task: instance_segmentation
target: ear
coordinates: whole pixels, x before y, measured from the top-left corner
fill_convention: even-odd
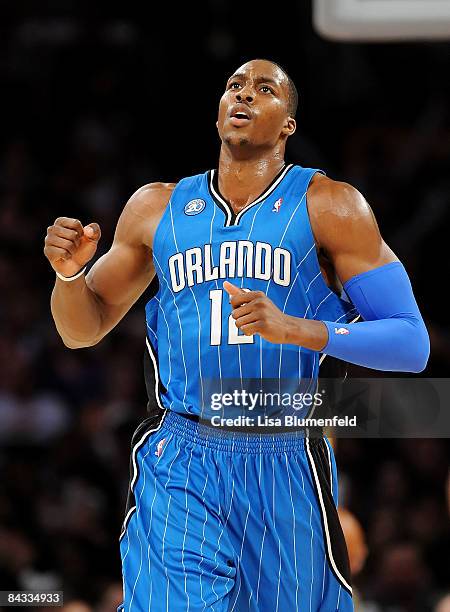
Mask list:
[[[218,121],[216,121],[216,127],[218,130]]]
[[[283,134],[287,137],[288,137],[294,134],[296,130],[296,123],[295,119],[291,117],[287,117],[286,121],[282,129],[282,134]]]

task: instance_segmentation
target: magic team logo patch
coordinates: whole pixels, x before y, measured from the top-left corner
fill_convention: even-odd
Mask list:
[[[202,212],[206,206],[206,202],[202,199],[194,199],[190,201],[185,205],[184,210],[185,214],[189,216],[196,215]]]
[[[279,198],[274,204],[273,207],[272,212],[274,212],[278,213],[282,204],[283,200],[283,198]]]

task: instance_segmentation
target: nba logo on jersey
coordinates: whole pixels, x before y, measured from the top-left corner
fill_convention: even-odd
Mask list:
[[[186,204],[186,205],[184,209],[185,214],[189,216],[198,214],[205,208],[206,204],[206,202],[202,199],[195,199],[190,201]]]
[[[157,445],[156,452],[155,450],[155,454],[158,458],[161,455],[166,438],[163,438]]]
[[[283,199],[284,198],[279,198],[274,204],[272,211],[278,213],[280,209]]]

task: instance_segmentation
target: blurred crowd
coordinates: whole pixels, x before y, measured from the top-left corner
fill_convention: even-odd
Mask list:
[[[95,348],[72,351],[64,347],[53,325],[48,302],[55,278],[42,253],[46,229],[57,216],[73,216],[85,223],[97,221],[103,230],[98,255],[109,248],[117,218],[129,195],[141,185],[155,180],[174,181],[217,165],[219,142],[214,128],[217,104],[228,74],[248,58],[269,56],[287,67],[300,92],[297,134],[289,144],[289,161],[325,169],[330,176],[355,184],[369,200],[387,242],[406,265],[431,336],[432,354],[424,376],[447,377],[450,364],[450,334],[445,286],[450,274],[447,237],[450,220],[450,93],[448,44],[344,45],[323,41],[312,31],[309,8],[298,6],[280,31],[265,34],[265,15],[256,15],[246,31],[234,22],[230,4],[209,0],[203,8],[208,30],[186,8],[180,7],[179,21],[166,32],[137,14],[104,15],[82,2],[77,7],[65,0],[36,12],[32,4],[7,2],[0,41],[0,79],[3,100],[0,169],[0,590],[47,588],[62,589],[70,612],[113,612],[121,599],[121,576],[118,539],[125,504],[131,435],[147,409],[142,371],[145,295],[112,333]],[[444,599],[449,585],[448,444],[446,440],[339,440],[336,453],[341,476],[341,501],[362,526],[367,551],[353,567],[360,609],[366,612],[449,612],[450,602]],[[189,29],[182,21],[190,16]]]

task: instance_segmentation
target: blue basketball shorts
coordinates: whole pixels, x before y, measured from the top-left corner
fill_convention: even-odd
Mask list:
[[[345,612],[353,610],[347,552],[336,509],[337,489],[336,467],[332,449],[325,438],[306,438],[299,432],[264,434],[225,432],[199,424],[171,411],[162,412],[143,421],[134,435],[131,459],[131,477],[126,515],[120,539],[124,594],[124,601],[118,610],[126,612],[277,612]]]

